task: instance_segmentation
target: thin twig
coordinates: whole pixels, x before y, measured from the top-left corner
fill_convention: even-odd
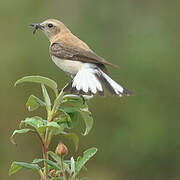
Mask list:
[[[60,162],[63,175],[64,180],[67,180],[66,173],[64,167],[63,156],[60,157]]]
[[[72,180],[73,174],[75,173],[72,172],[69,177],[68,180]]]

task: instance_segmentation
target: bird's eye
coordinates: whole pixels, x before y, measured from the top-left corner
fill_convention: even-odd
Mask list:
[[[48,24],[48,27],[51,28],[53,27],[53,24],[49,23],[51,24]]]

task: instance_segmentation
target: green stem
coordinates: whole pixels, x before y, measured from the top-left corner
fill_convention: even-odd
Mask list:
[[[53,135],[49,128],[47,128],[45,133],[45,137],[44,140],[45,138],[43,145],[43,158],[47,160],[48,160],[48,148],[51,142],[52,137]],[[50,122],[54,119],[53,118],[55,111],[55,104],[52,109],[52,110],[47,109],[47,112],[48,116],[47,121]],[[48,165],[45,161],[44,163],[45,169],[44,168],[45,180],[48,180],[49,178],[48,179],[49,169]]]
[[[38,172],[42,180],[44,177],[44,175],[41,169],[39,170],[38,171]]]
[[[45,135],[45,143],[47,144],[48,137],[49,133],[49,126],[46,130]]]
[[[43,147],[43,158],[48,160],[48,148],[46,140],[45,143]],[[48,164],[45,162],[44,161],[45,170],[44,168],[45,180],[48,180],[48,176],[49,172]]]
[[[73,173],[71,173],[68,179],[68,180],[72,180],[73,176]]]
[[[63,175],[64,180],[67,180],[65,169],[64,170],[64,165],[63,156],[60,157],[60,162]]]
[[[51,140],[53,136],[53,132],[51,131],[50,130],[47,140],[47,144],[48,148],[51,142]]]
[[[43,158],[47,160],[48,160],[48,148],[50,144],[51,140],[51,135],[52,137],[51,131],[50,133],[49,128],[47,128],[45,134],[45,139],[43,145]],[[45,162],[44,161],[45,170],[44,168],[45,180],[48,180],[49,168],[47,163]],[[48,118],[47,119],[49,123],[52,119],[52,117],[54,110],[53,111],[48,111],[47,109],[48,114]],[[52,108],[54,109],[54,107]]]
[[[48,154],[47,151],[48,153],[48,148],[46,146],[46,141],[41,137],[39,133],[37,133],[37,135],[39,138],[42,146],[43,156],[44,159],[48,159]],[[48,180],[48,172],[49,174],[48,170],[48,166],[46,162],[44,162],[45,169],[43,174],[42,171],[39,171],[41,178],[41,179],[46,180]]]

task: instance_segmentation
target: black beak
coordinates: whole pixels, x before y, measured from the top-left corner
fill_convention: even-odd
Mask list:
[[[43,29],[43,26],[37,23],[33,23],[29,25],[32,26],[34,28],[33,33],[34,35],[38,29]]]

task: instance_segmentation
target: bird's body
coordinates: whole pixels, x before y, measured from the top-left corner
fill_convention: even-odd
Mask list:
[[[84,65],[85,64],[79,61],[74,61],[65,59],[61,59],[57,57],[53,56],[52,55],[52,59],[55,64],[62,70],[65,72],[66,72],[72,76],[73,77],[77,74],[80,69],[83,68]]]
[[[108,73],[105,65],[109,65],[114,67],[118,67],[110,63],[94,53],[88,46],[88,45],[72,34],[70,30],[61,22],[57,20],[53,19],[49,19],[39,24],[33,25],[37,29],[41,29],[46,35],[50,41],[50,45],[49,50],[51,57],[54,63],[61,69],[71,75],[73,79],[72,82],[64,89],[67,91],[78,94],[96,94],[97,92],[101,95],[105,94],[104,93],[104,88],[108,89],[111,94],[120,96],[125,95],[130,95],[131,93],[113,80],[107,75]]]

